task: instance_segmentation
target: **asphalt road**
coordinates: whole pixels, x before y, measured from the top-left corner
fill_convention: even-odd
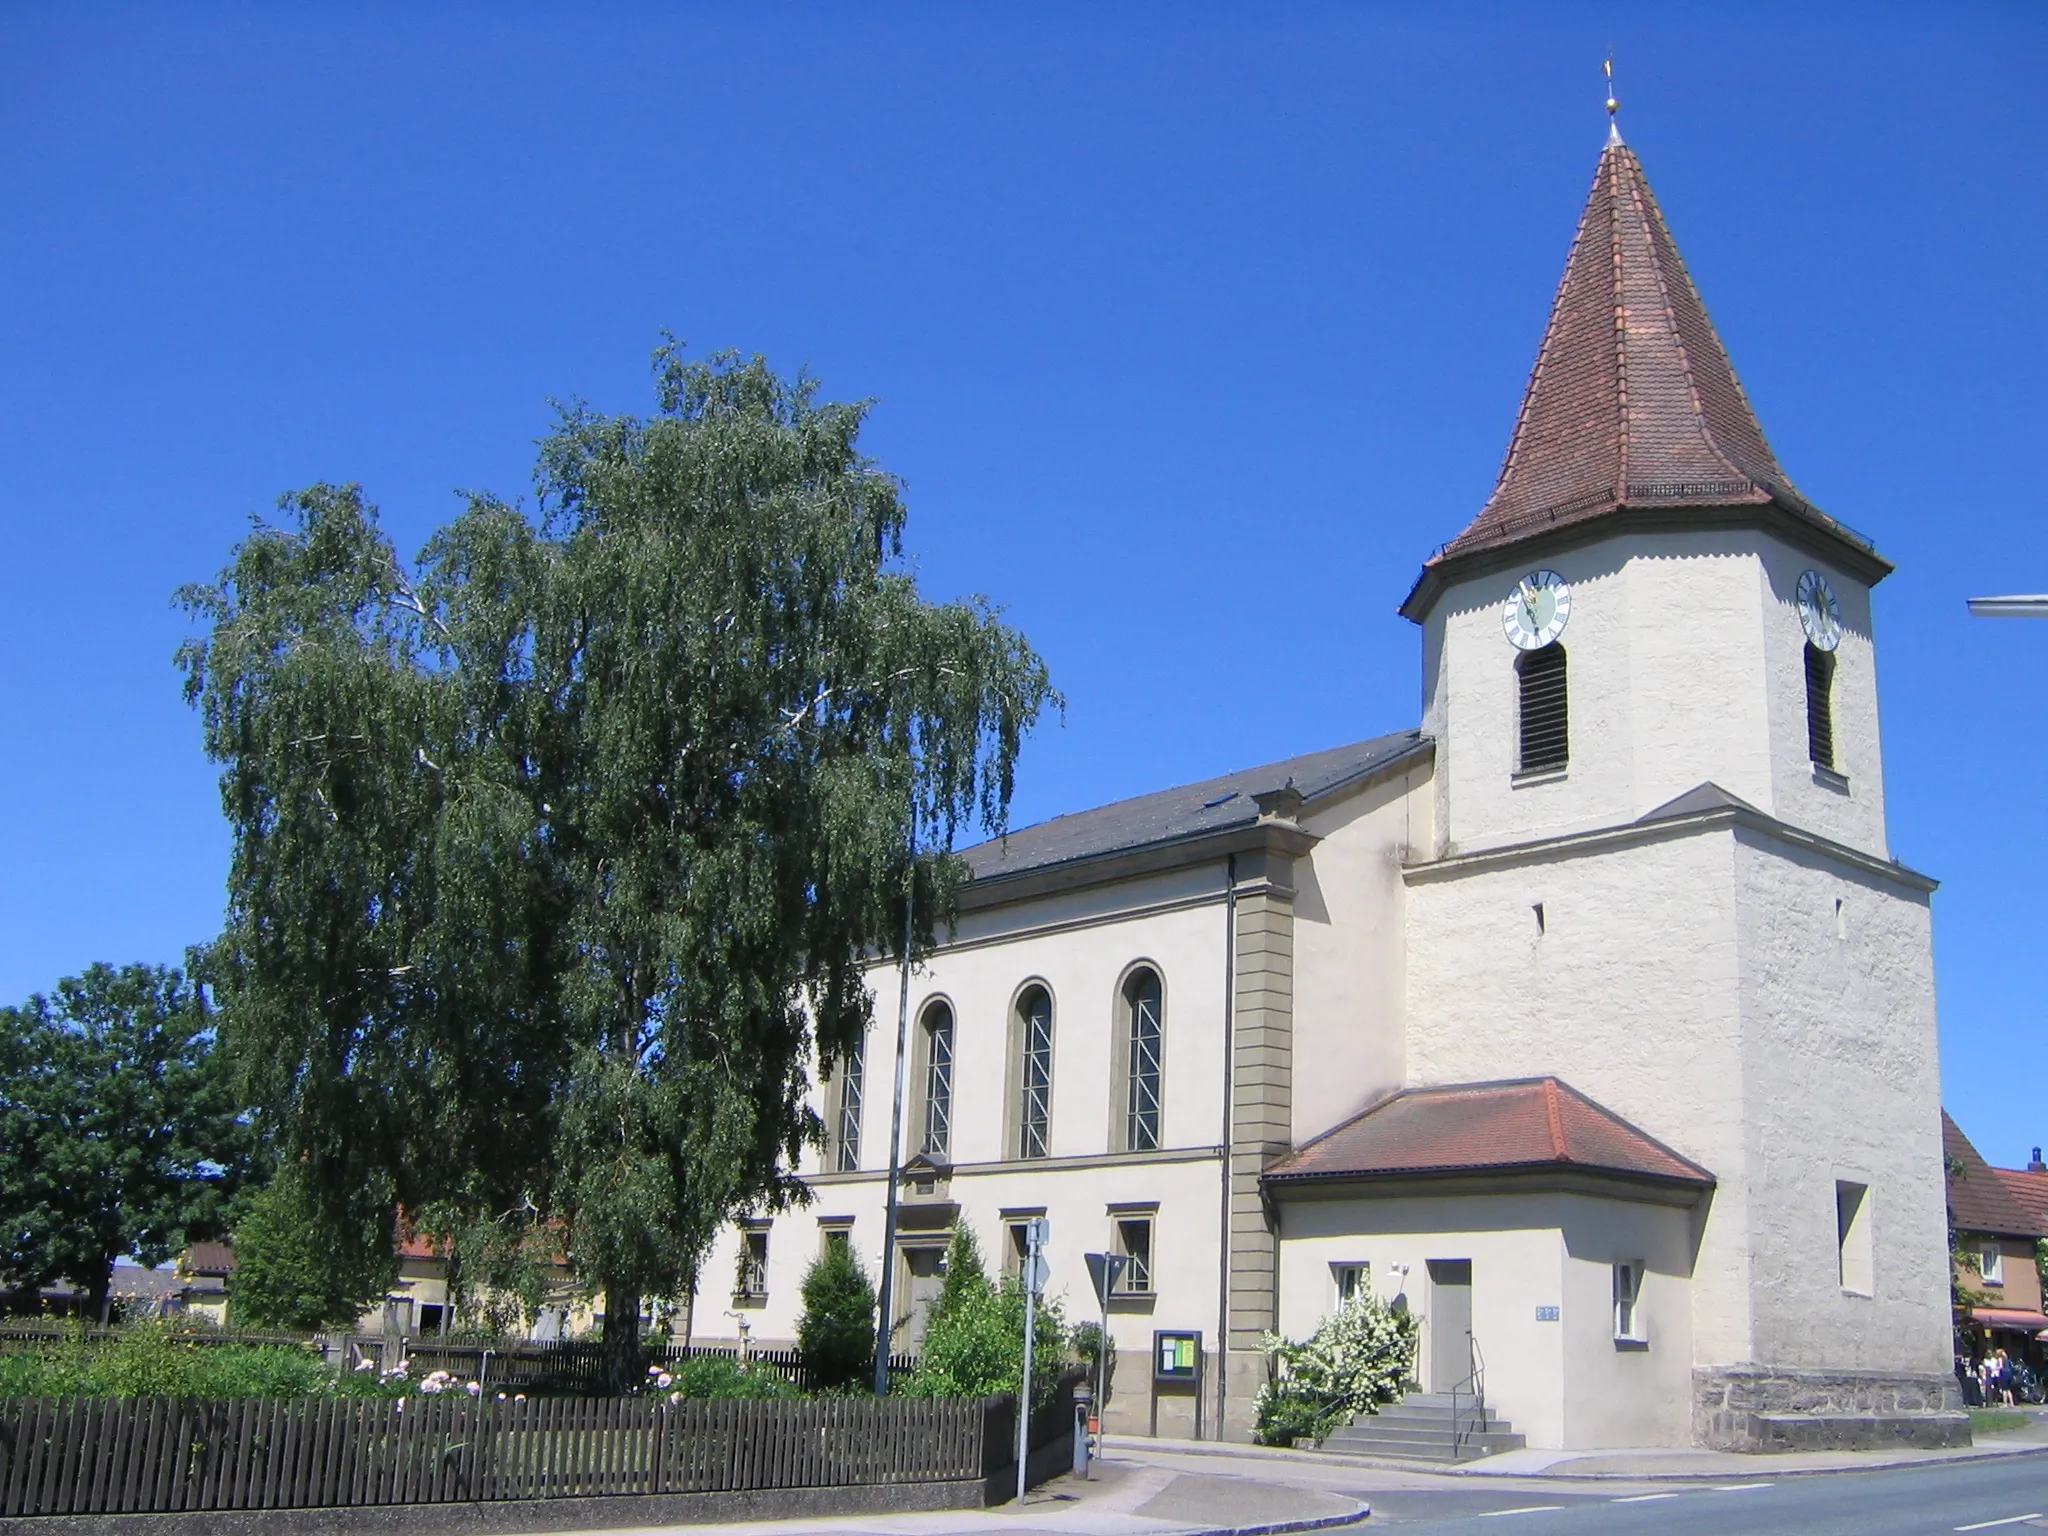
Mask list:
[[[1645,1493],[1611,1494],[1580,1488],[1512,1491],[1479,1488],[1378,1490],[1369,1495],[1374,1516],[1346,1530],[1365,1532],[1399,1523],[1426,1522],[1430,1534],[1458,1532],[1476,1536],[1598,1536],[1722,1536],[1971,1536],[2020,1535],[2048,1527],[2048,1457],[2023,1456],[2009,1459],[1785,1478],[1744,1478],[1717,1485],[1673,1487]]]

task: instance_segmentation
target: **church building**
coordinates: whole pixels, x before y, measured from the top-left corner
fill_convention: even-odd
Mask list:
[[[971,1222],[990,1257],[1008,1259],[1033,1217],[1050,1221],[1050,1285],[1075,1321],[1098,1315],[1083,1254],[1127,1257],[1108,1311],[1121,1359],[1105,1425],[1114,1432],[1247,1436],[1270,1332],[1301,1339],[1361,1285],[1420,1317],[1419,1389],[1474,1394],[1537,1447],[1949,1444],[1968,1439],[1952,1372],[1929,879],[1894,860],[1887,845],[1871,592],[1892,568],[1869,541],[1807,500],[1779,467],[1630,149],[1609,135],[1496,484],[1472,523],[1424,561],[1400,608],[1423,635],[1420,726],[1049,820],[974,849],[958,929],[913,976],[899,1232],[882,1253],[896,1019],[883,1007],[858,1059],[818,1076],[830,1143],[807,1175],[812,1205],[736,1229],[708,1261],[694,1311],[696,1337],[794,1338],[803,1268],[832,1240],[892,1269],[898,1349],[914,1348],[954,1224]],[[895,970],[870,978],[893,1005]]]

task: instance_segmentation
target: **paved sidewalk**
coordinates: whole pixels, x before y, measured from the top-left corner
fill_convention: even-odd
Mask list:
[[[1859,1470],[2048,1453],[2048,1412],[2033,1410],[2025,1427],[1995,1434],[1979,1434],[1973,1446],[1942,1450],[1905,1448],[1750,1454],[1687,1448],[1624,1448],[1564,1451],[1528,1449],[1506,1452],[1456,1466],[1217,1442],[1110,1436],[1106,1442],[1109,1453],[1152,1462],[1167,1456],[1173,1465],[1190,1466],[1189,1458],[1209,1458],[1242,1474],[1287,1481],[1286,1465],[1388,1470],[1433,1477],[1534,1479],[1611,1479],[1652,1482]]]
[[[1063,1476],[1035,1490],[1023,1501],[990,1508],[887,1515],[863,1515],[662,1527],[689,1536],[979,1536],[1223,1536],[1255,1536],[1349,1524],[1368,1515],[1366,1506],[1355,1498],[1331,1491],[1267,1482],[1231,1471],[1185,1470],[1149,1465],[1113,1452],[1094,1466],[1096,1477],[1084,1482]],[[613,1531],[582,1536],[652,1536],[652,1532]]]

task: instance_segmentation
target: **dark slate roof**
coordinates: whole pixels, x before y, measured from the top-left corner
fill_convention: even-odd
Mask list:
[[[1992,1235],[2034,1237],[2048,1236],[2048,1225],[2024,1209],[1944,1109],[1942,1119],[1944,1153],[1947,1160],[1947,1196],[1951,1225],[1959,1231]]]
[[[1584,523],[1630,509],[1769,509],[1853,547],[1865,561],[1889,570],[1864,538],[1811,505],[1791,485],[1764,436],[1632,150],[1615,137],[1600,158],[1495,487],[1477,518],[1426,564],[1417,594],[1444,562],[1512,546],[1562,526]]]
[[[1556,1078],[1540,1078],[1404,1090],[1301,1147],[1269,1168],[1264,1177],[1276,1183],[1359,1177],[1575,1169],[1707,1187],[1715,1182],[1713,1175]]]
[[[1727,791],[1710,780],[1645,813],[1637,819],[1639,825],[1668,820],[1715,810],[1730,809],[1745,810],[1761,816],[1765,814],[1756,807]]]
[[[1412,729],[1271,763],[1049,819],[963,851],[977,879],[1010,875],[1082,859],[1178,841],[1257,821],[1259,813],[1254,796],[1291,786],[1310,803],[1423,747],[1428,739]]]

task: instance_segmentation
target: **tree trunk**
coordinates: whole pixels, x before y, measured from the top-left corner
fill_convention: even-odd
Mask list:
[[[641,1292],[620,1282],[607,1281],[605,1287],[605,1315],[602,1337],[603,1378],[605,1392],[620,1396],[636,1387],[644,1374],[645,1363],[640,1334]]]

